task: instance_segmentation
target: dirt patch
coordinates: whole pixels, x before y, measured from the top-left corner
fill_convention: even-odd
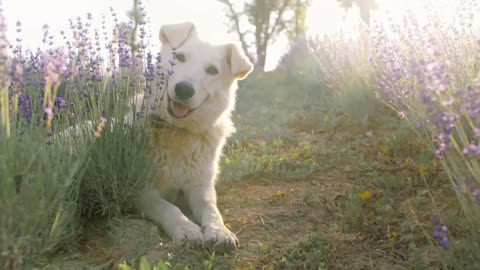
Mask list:
[[[228,193],[220,190],[220,199],[219,204],[225,214],[225,222],[231,225],[233,231],[237,233],[242,246],[237,252],[239,259],[236,266],[243,267],[268,263],[267,251],[275,250],[297,241],[310,232],[314,231],[317,223],[317,217],[312,216],[303,199],[311,181],[287,181],[264,179],[250,179],[245,181],[224,185],[221,190],[227,189]]]

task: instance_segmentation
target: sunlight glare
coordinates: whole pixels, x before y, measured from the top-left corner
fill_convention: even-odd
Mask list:
[[[14,41],[18,36],[15,25],[17,21],[22,21],[22,32],[20,33],[24,47],[33,49],[41,45],[42,35],[42,26],[47,23],[51,29],[51,33],[55,34],[58,42],[58,33],[62,30],[68,30],[68,20],[80,16],[85,17],[86,12],[92,12],[94,20],[94,28],[101,28],[101,16],[106,15],[106,22],[111,24],[111,19],[109,7],[113,7],[122,22],[127,20],[126,12],[132,8],[132,0],[85,0],[81,1],[47,0],[40,1],[26,0],[4,1],[3,6],[8,22],[8,36],[10,41]],[[186,21],[194,21],[201,36],[206,40],[216,43],[238,40],[237,33],[230,31],[229,20],[226,15],[226,7],[217,1],[198,1],[186,0],[170,1],[144,0],[150,20],[150,32],[152,44],[156,47],[159,43],[157,36],[161,25],[168,23],[176,23]],[[348,11],[341,8],[337,0],[313,0],[307,14],[306,22],[307,28],[307,36],[322,36],[341,32],[347,36],[354,36],[362,28],[358,7],[354,6]],[[461,0],[378,0],[378,8],[372,12],[372,21],[381,24],[385,24],[390,21],[400,22],[409,9],[421,20],[428,20],[427,11],[431,11],[433,7],[443,18],[454,18],[456,6]],[[267,59],[267,71],[275,68],[280,57],[285,53],[289,46],[288,38],[283,33],[271,43]],[[233,0],[236,5],[240,10],[245,0]],[[425,8],[429,4],[431,7]]]
[[[446,22],[454,18],[458,5],[465,0],[434,0],[436,1],[428,0],[405,0],[401,1],[393,0],[378,0],[379,8],[376,12],[377,17],[376,18],[378,23],[387,23],[387,21],[382,21],[382,19],[390,20],[398,22],[404,18],[409,13],[415,16],[419,21],[424,22],[430,19],[429,15],[435,13]]]

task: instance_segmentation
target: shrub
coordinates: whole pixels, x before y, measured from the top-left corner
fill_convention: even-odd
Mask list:
[[[480,87],[479,68],[480,38],[475,23],[479,8],[478,1],[456,1],[448,3],[453,11],[451,15],[437,13],[434,5],[417,14],[412,11],[399,20],[381,21],[372,24],[371,28],[360,34],[355,41],[343,38],[333,41],[329,38],[314,42],[313,47],[327,75],[325,83],[331,85],[349,99],[360,97],[369,102],[352,102],[364,111],[351,110],[362,118],[367,119],[376,103],[372,98],[376,96],[386,105],[395,111],[401,119],[410,123],[411,129],[429,143],[432,150],[440,160],[461,205],[465,218],[462,231],[455,233],[447,233],[444,216],[440,209],[435,209],[441,219],[435,222],[434,240],[451,254],[445,258],[445,265],[451,266],[463,264],[474,265],[480,253],[478,249],[480,220],[480,182],[479,149],[480,126],[478,104]],[[457,246],[463,252],[456,252]]]
[[[6,37],[6,27],[4,17],[0,14],[0,186],[0,268],[15,269],[42,262],[39,258],[63,246],[81,231],[82,217],[105,216],[114,217],[128,210],[132,203],[134,196],[147,185],[152,172],[147,145],[147,137],[142,128],[145,123],[144,114],[151,108],[145,104],[129,104],[136,93],[145,93],[145,100],[162,90],[164,81],[175,63],[173,59],[162,69],[162,55],[152,53],[146,38],[146,15],[140,3],[138,21],[138,44],[131,44],[134,29],[132,23],[120,23],[112,9],[114,25],[110,36],[104,20],[102,38],[99,29],[92,29],[92,15],[69,21],[70,33],[59,33],[64,40],[60,47],[54,47],[52,36],[47,25],[43,26],[44,38],[42,48],[35,51],[23,51],[21,41],[21,22],[16,25],[18,36],[16,42],[10,45]],[[126,124],[126,118],[134,122]],[[147,104],[155,105],[153,101]]]
[[[31,263],[41,255],[45,255],[55,251],[78,234],[81,222],[79,218],[78,203],[78,177],[82,176],[81,167],[85,157],[82,153],[75,157],[71,156],[64,148],[57,144],[47,145],[41,135],[36,132],[31,131],[21,137],[10,137],[0,136],[0,266],[10,269],[15,269],[25,263]]]

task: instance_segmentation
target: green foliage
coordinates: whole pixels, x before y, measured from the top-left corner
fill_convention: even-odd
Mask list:
[[[85,159],[84,150],[76,156],[70,155],[68,151],[57,143],[47,145],[38,131],[31,131],[20,137],[13,137],[7,138],[0,135],[0,266],[9,269],[21,268],[24,264],[32,264],[34,259],[42,261],[40,256],[50,254],[77,235],[80,224],[78,204],[79,177],[83,174],[82,164]]]
[[[256,65],[258,70],[264,70],[268,51],[268,47],[275,39],[279,35],[286,32],[290,37],[295,39],[303,37],[306,31],[305,20],[306,9],[310,4],[310,0],[257,0],[244,3],[241,11],[237,11],[233,1],[227,0],[217,0],[221,3],[225,4],[228,9],[228,16],[232,22],[232,30],[237,33],[247,56]],[[248,21],[255,31],[244,29],[242,21]],[[249,52],[253,45],[256,53],[255,59]],[[255,41],[253,44],[249,41],[252,39]]]
[[[46,255],[50,255],[72,242],[80,234],[87,217],[99,216],[116,217],[131,208],[135,197],[148,183],[153,169],[148,154],[147,137],[143,128],[144,119],[137,121],[131,125],[126,125],[123,120],[130,112],[128,102],[140,83],[139,79],[135,79],[135,85],[130,79],[135,69],[120,68],[118,77],[114,78],[107,74],[103,74],[103,81],[95,82],[80,95],[78,91],[66,91],[60,83],[44,90],[49,97],[49,106],[58,105],[57,96],[77,106],[63,105],[52,119],[45,120],[43,104],[34,99],[31,119],[27,120],[22,114],[26,113],[13,105],[19,100],[0,100],[2,109],[6,108],[9,114],[2,112],[1,117],[9,117],[8,121],[0,126],[0,268],[19,269],[45,265]],[[39,90],[34,84],[22,89],[24,95],[30,94],[37,99]],[[84,86],[79,76],[70,78],[70,88],[76,83]]]
[[[105,216],[116,217],[132,208],[135,196],[146,187],[153,172],[149,156],[147,139],[141,120],[129,126],[111,116],[101,129],[99,122],[85,122],[67,130],[68,121],[59,119],[55,129],[62,131],[53,136],[45,137],[46,132],[45,127],[30,127],[24,134],[17,136],[17,129],[14,125],[12,131],[14,137],[0,136],[0,213],[0,265],[12,269],[20,268],[34,263],[41,265],[44,261],[44,255],[51,254],[75,238],[81,231],[82,217]],[[123,120],[127,112],[126,99],[116,97],[113,102],[108,94],[91,101],[93,110],[88,114],[99,115],[102,108],[107,108],[108,104],[117,104],[111,115]]]
[[[82,209],[82,213],[89,217],[96,215],[112,217],[118,216],[133,208],[135,199],[138,195],[144,189],[151,179],[153,169],[149,153],[148,140],[145,130],[140,126],[125,125],[124,123],[111,119],[112,123],[108,123],[100,138],[92,140],[87,162],[84,164],[86,172],[81,182],[81,187],[80,202]]]
[[[305,37],[307,28],[305,22],[307,14],[307,11],[311,3],[311,0],[294,0],[291,4],[291,8],[293,12],[293,20],[287,22],[287,35],[290,41],[294,41]]]

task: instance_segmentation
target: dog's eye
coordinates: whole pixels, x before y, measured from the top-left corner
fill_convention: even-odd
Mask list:
[[[186,60],[185,55],[182,53],[177,53],[176,55],[176,59],[181,62],[184,63]]]
[[[211,75],[215,75],[218,74],[218,71],[216,67],[212,65],[210,67],[209,65],[206,69],[206,73]]]

